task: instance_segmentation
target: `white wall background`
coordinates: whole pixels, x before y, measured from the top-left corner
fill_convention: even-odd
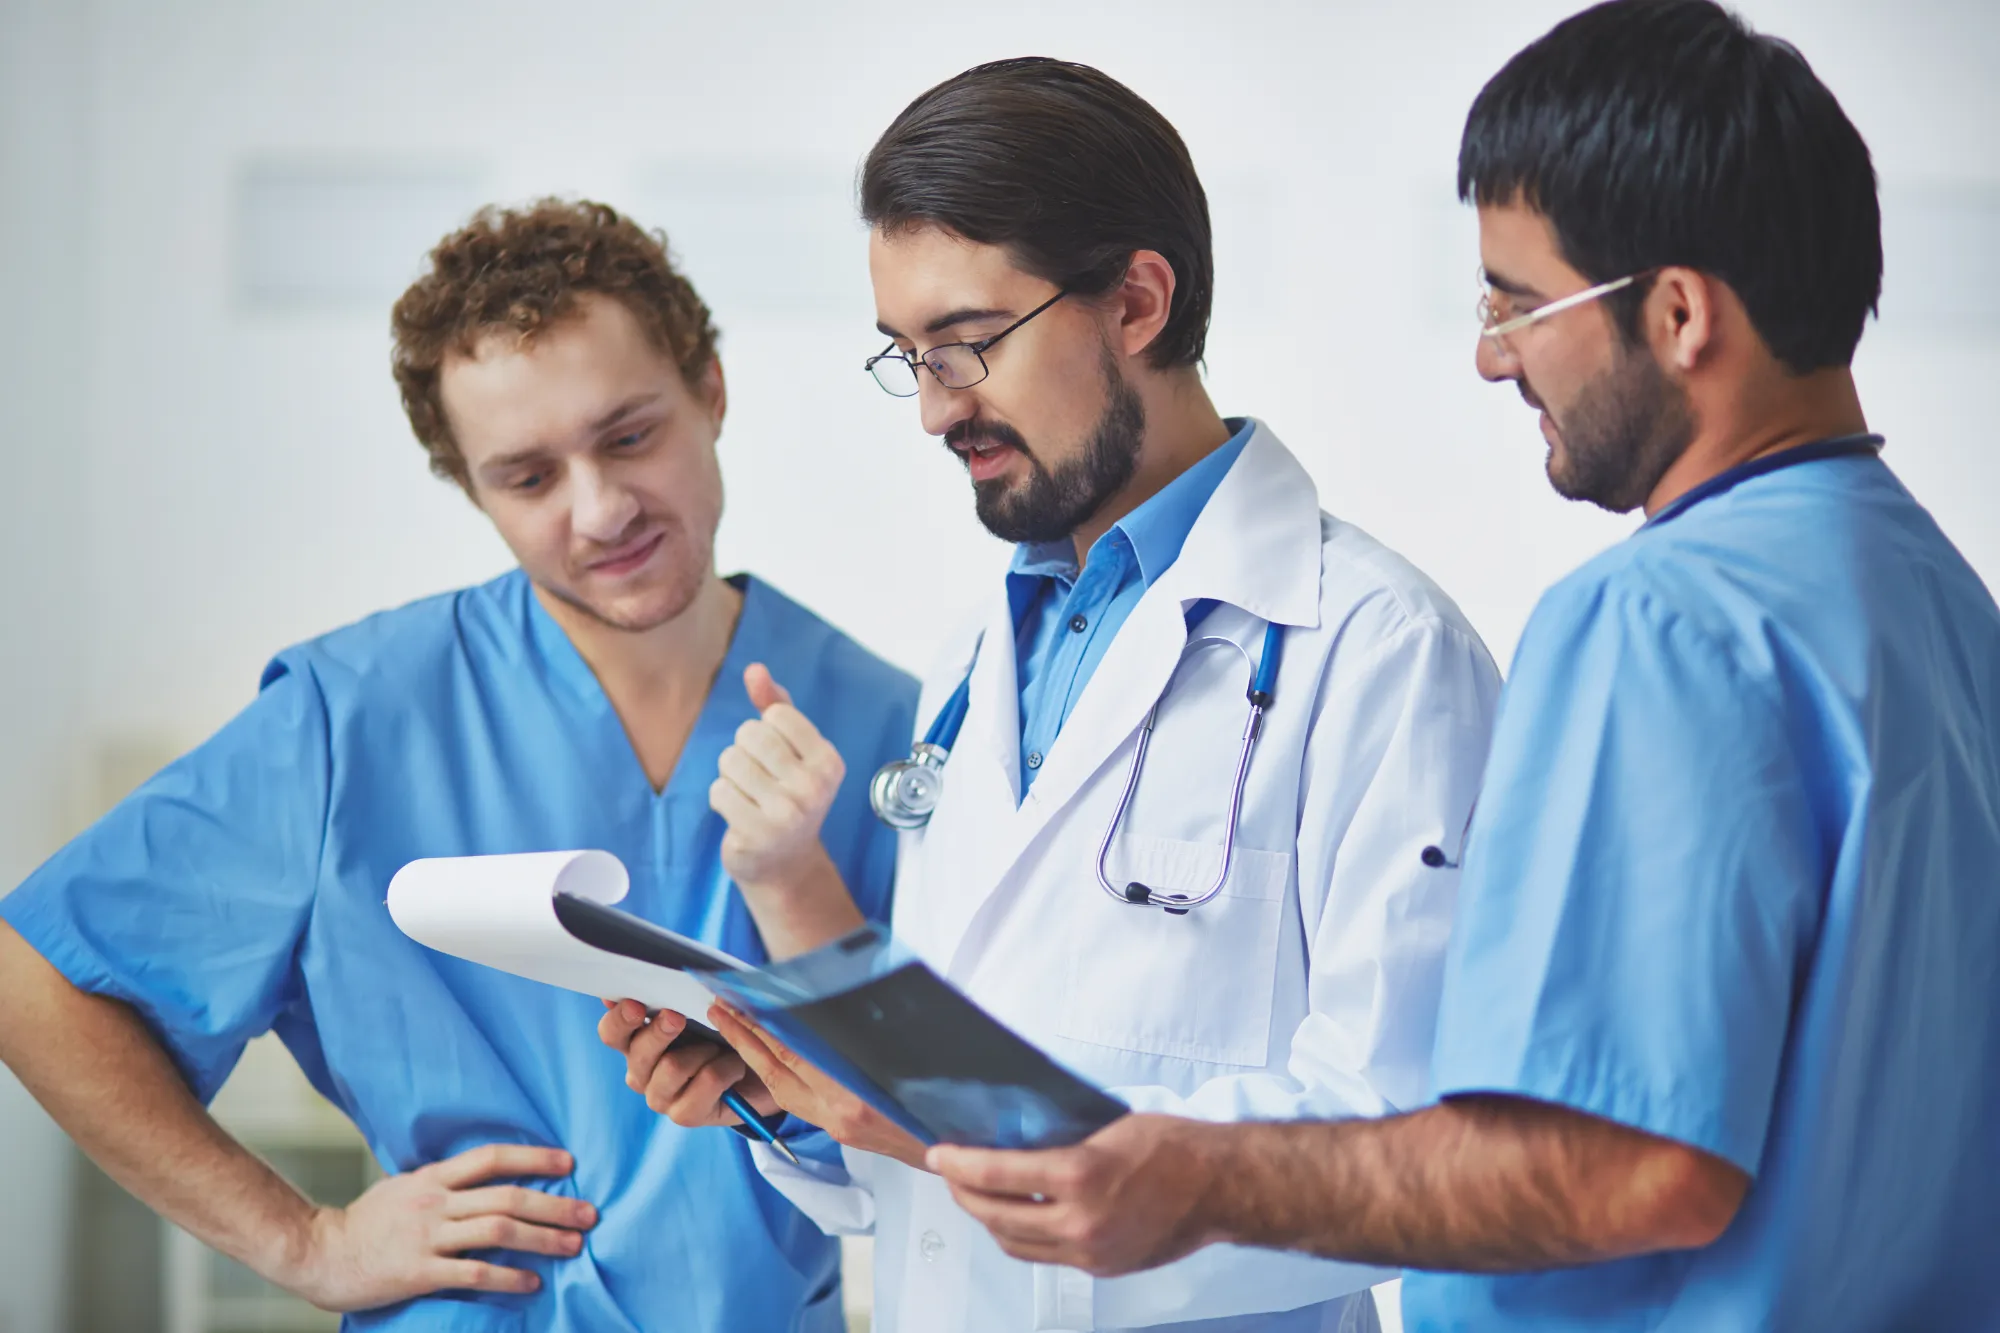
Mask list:
[[[875,345],[862,239],[846,196],[858,159],[900,106],[931,83],[983,58],[1042,52],[1098,63],[1149,97],[1182,131],[1208,184],[1217,221],[1218,295],[1209,377],[1220,408],[1265,416],[1308,463],[1326,505],[1402,549],[1454,593],[1504,661],[1538,590],[1631,526],[1551,495],[1531,414],[1471,373],[1473,230],[1450,194],[1457,134],[1470,98],[1506,57],[1573,6],[1566,0],[1387,4],[996,3],[943,10],[852,3],[757,5],[430,0],[270,5],[248,0],[6,0],[0,7],[0,560],[0,892],[23,876],[67,830],[108,751],[197,740],[247,700],[271,651],[369,611],[499,572],[506,554],[462,498],[426,474],[386,374],[386,306],[429,242],[473,202],[552,192],[600,196],[665,229],[716,309],[731,386],[724,565],[755,568],[894,659],[922,667],[942,624],[990,584],[1006,554],[975,527],[960,468],[858,370]],[[2000,387],[2000,6],[1985,0],[1749,0],[1750,18],[1801,45],[1870,141],[1884,183],[1890,252],[1883,320],[1866,337],[1856,373],[1890,458],[1990,581],[2000,585],[2000,466],[1990,425]],[[0,1073],[0,1333],[51,1333],[59,1325],[62,1174],[57,1133]],[[324,199],[360,201],[352,226],[310,225]]]

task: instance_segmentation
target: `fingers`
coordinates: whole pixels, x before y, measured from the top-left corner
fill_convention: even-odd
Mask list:
[[[645,1008],[639,1001],[629,999],[617,1000],[605,999],[607,1011],[599,1021],[597,1028],[600,1039],[608,1048],[625,1053],[635,1034],[646,1028],[647,1018]]]
[[[801,712],[789,704],[780,704],[765,712],[760,720],[764,730],[771,733],[791,750],[806,767],[822,780],[836,786],[844,771],[844,764],[835,748],[821,734],[813,723]]]
[[[761,1074],[765,1068],[780,1070],[786,1068],[774,1048],[778,1045],[767,1033],[735,1009],[719,1001],[709,1007],[708,1019],[753,1070]]]
[[[582,1200],[547,1193],[516,1185],[501,1185],[454,1191],[447,1196],[443,1215],[448,1220],[467,1220],[486,1215],[500,1215],[547,1226],[579,1230],[595,1226],[597,1215],[593,1206]]]
[[[582,1250],[583,1238],[577,1231],[536,1225],[498,1214],[486,1214],[474,1218],[444,1222],[437,1228],[436,1242],[441,1253],[455,1254],[468,1250],[502,1249],[560,1257],[574,1256]]]
[[[1053,1246],[1062,1242],[1055,1205],[987,1194],[951,1184],[953,1199],[1003,1243]]]
[[[528,1145],[494,1143],[483,1145],[422,1168],[438,1183],[450,1189],[460,1189],[498,1177],[559,1177],[568,1175],[573,1168],[573,1160],[570,1154],[560,1149]]]
[[[983,1194],[1028,1200],[1070,1197],[1076,1192],[1084,1166],[1076,1150],[1025,1151],[981,1149],[955,1145],[937,1145],[928,1152],[925,1164],[955,1187],[962,1186]]]
[[[754,707],[761,713],[776,704],[792,702],[789,692],[776,682],[768,668],[762,663],[752,663],[746,669],[744,675],[745,688]]]
[[[766,813],[728,777],[718,776],[709,788],[709,802],[711,809],[721,816],[732,831],[742,830],[760,832],[765,828]]]
[[[806,786],[802,778],[778,776],[765,762],[747,749],[739,736],[737,743],[724,750],[717,760],[718,780],[732,785],[755,805],[766,819],[782,823],[789,819],[794,808],[803,803],[794,788]]]
[[[722,759],[735,762],[718,764],[720,769],[754,798],[773,786],[801,805],[812,809],[824,803],[839,786],[846,770],[837,750],[796,710],[781,705],[763,717],[742,723]]]
[[[711,1013],[718,1007],[775,1060],[785,1068],[802,1077],[824,1077],[819,1070],[794,1052],[779,1039],[747,1015],[721,1001],[711,1006]]]
[[[635,1091],[643,1091],[650,1085],[658,1065],[670,1046],[686,1027],[686,1017],[669,1010],[659,1010],[651,1021],[632,1035],[625,1049],[627,1064],[626,1085]]]
[[[717,1003],[709,1011],[709,1020],[731,1045],[748,1069],[770,1092],[780,1107],[811,1120],[814,1111],[809,1102],[810,1090],[797,1073],[776,1055],[758,1030],[749,1025],[733,1010]]]
[[[536,1273],[471,1259],[448,1258],[438,1260],[427,1274],[431,1290],[474,1290],[521,1294],[532,1293],[539,1289],[540,1279]]]
[[[671,1053],[663,1063],[645,1092],[648,1106],[686,1128],[738,1123],[737,1114],[720,1105],[723,1096],[744,1079],[748,1071],[744,1062],[733,1050],[707,1045],[695,1051]]]

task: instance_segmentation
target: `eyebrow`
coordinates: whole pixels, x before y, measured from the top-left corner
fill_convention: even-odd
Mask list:
[[[1537,298],[1542,294],[1532,287],[1506,277],[1489,269],[1483,269],[1484,275],[1488,284],[1496,290],[1510,296]]]
[[[657,402],[660,396],[657,392],[640,392],[630,397],[590,423],[587,429],[593,435],[602,434],[632,415]],[[521,465],[542,460],[551,450],[544,444],[535,444],[523,449],[497,456],[484,462],[478,470],[483,474],[502,472]]]
[[[1014,312],[1008,309],[994,308],[961,308],[946,313],[929,321],[924,327],[924,334],[934,335],[955,325],[980,321],[1013,318]],[[905,336],[883,322],[877,322],[878,331],[893,339]]]

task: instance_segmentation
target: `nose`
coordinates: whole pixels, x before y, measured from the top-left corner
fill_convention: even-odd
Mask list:
[[[949,389],[941,384],[927,370],[919,371],[919,392],[918,397],[921,423],[927,434],[941,437],[954,426],[975,416],[977,406],[970,391]]]
[[[637,497],[603,469],[587,462],[572,466],[572,502],[571,525],[574,536],[600,544],[611,544],[627,534],[640,509]]]
[[[1493,338],[1482,334],[1477,339],[1475,354],[1475,367],[1478,374],[1487,381],[1494,382],[1518,378],[1518,365],[1511,349],[1504,338]]]

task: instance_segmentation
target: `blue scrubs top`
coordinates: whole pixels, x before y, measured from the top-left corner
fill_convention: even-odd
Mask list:
[[[354,1330],[840,1330],[837,1246],[762,1181],[737,1133],[676,1127],[624,1087],[622,1060],[595,1037],[601,1003],[427,950],[396,930],[383,903],[390,876],[415,857],[599,847],[619,855],[632,875],[626,909],[750,959],[765,956],[749,914],[719,865],[723,824],[706,803],[718,756],[753,710],[740,679],[747,663],[763,660],[843,755],[849,770],[822,836],[865,914],[887,920],[895,843],[866,805],[868,775],[909,748],[916,684],[765,584],[746,580],[741,618],[716,682],[665,790],[655,794],[594,675],[515,571],[487,585],[415,603],[279,654],[256,700],[212,739],[146,784],[0,902],[0,913],[78,987],[128,1001],[145,1017],[203,1101],[223,1083],[248,1039],[275,1028],[317,1088],[355,1120],[385,1169],[402,1172],[492,1141],[562,1146],[576,1158],[572,1178],[528,1185],[589,1200],[601,1214],[579,1257],[558,1260],[504,1251],[499,1260],[541,1273],[537,1295],[446,1294],[348,1317]]]
[[[1092,674],[1133,607],[1177,558],[1194,523],[1252,435],[1255,424],[1246,418],[1228,421],[1233,436],[1117,522],[1093,544],[1079,570],[1072,541],[1018,545],[1006,581],[1016,638],[1021,727],[1021,791],[1024,796]]]
[[[1410,1274],[1404,1288],[1405,1325],[1414,1330],[1970,1329],[2000,1318],[2000,613],[1986,587],[1862,437],[1773,456],[1715,480],[1552,589],[1533,613],[1507,686],[1465,866],[1440,1011],[1434,1076],[1437,1093],[1508,1092],[1572,1107],[1706,1150],[1749,1172],[1754,1183],[1733,1225],[1711,1247],[1514,1277]]]

